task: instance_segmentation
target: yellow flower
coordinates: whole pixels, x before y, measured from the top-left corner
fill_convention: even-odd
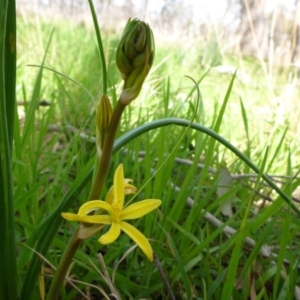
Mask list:
[[[152,249],[148,240],[142,233],[133,226],[126,222],[125,220],[136,219],[141,217],[155,209],[161,205],[161,200],[153,199],[144,200],[124,207],[124,196],[127,194],[135,194],[136,188],[128,183],[132,180],[124,178],[123,167],[121,163],[116,170],[114,176],[114,184],[109,191],[105,201],[99,200],[93,200],[86,203],[81,206],[77,214],[67,213],[62,213],[62,216],[66,219],[72,221],[78,221],[84,223],[94,224],[94,226],[84,228],[85,232],[85,238],[99,231],[102,227],[100,224],[111,224],[110,229],[97,240],[102,244],[108,244],[114,242],[120,234],[121,230],[125,232],[141,249],[151,262],[153,259],[153,254]],[[108,215],[89,215],[89,213],[97,211],[98,210],[104,210],[108,212]]]

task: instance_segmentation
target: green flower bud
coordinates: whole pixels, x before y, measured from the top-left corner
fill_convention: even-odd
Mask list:
[[[110,122],[113,110],[109,99],[107,95],[102,95],[100,100],[98,106],[96,114],[96,139],[98,156],[102,156],[102,151],[106,135]]]
[[[124,30],[119,44],[117,49],[116,58],[116,62],[124,82],[124,87],[119,100],[124,104],[128,104],[138,96],[145,80],[153,63],[155,50],[154,39],[152,31],[148,24],[137,19],[132,20],[130,18]]]

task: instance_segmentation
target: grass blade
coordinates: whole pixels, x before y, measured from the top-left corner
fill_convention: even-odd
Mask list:
[[[171,237],[168,233],[166,233],[168,241],[169,241],[170,245],[171,248],[175,255],[176,261],[179,267],[180,271],[181,278],[183,282],[185,287],[185,291],[187,295],[187,299],[190,299],[191,297],[191,290],[187,275],[185,270],[184,267],[182,260],[175,244]]]
[[[234,242],[235,245],[231,257],[226,278],[223,289],[222,294],[222,300],[230,299],[234,288],[236,276],[237,271],[240,260],[243,243],[248,233],[247,225],[247,221],[251,206],[251,201],[248,201],[248,203],[243,219],[240,229]],[[266,163],[268,155],[268,148],[267,148],[257,180],[257,183],[265,168]]]
[[[7,17],[5,47],[5,83],[6,110],[8,135],[10,147],[12,150],[12,145],[14,125],[14,113],[16,94],[16,15],[15,0],[11,0],[13,1],[8,1]]]
[[[43,69],[44,64],[49,48],[52,38],[54,31],[55,30],[52,30],[44,55],[40,70],[37,76],[34,87],[33,92],[29,106],[26,116],[25,123],[23,131],[22,139],[21,144],[22,142],[22,150],[24,151],[30,137],[34,130],[35,113],[38,103],[40,99],[40,94],[42,81]]]
[[[0,238],[1,242],[0,249],[0,255],[2,263],[0,270],[0,299],[17,299],[17,286],[15,246],[14,216],[11,159],[13,131],[14,117],[15,93],[16,60],[15,49],[16,26],[15,1],[4,1],[0,2],[0,95],[0,163]]]
[[[201,178],[200,176],[199,186],[202,186],[205,180],[205,176],[207,175],[209,167],[211,166],[211,162],[214,155],[214,150],[216,142],[215,138],[210,138],[212,139],[209,139],[205,162],[202,174]],[[223,103],[219,113],[214,127],[214,131],[218,133],[221,126],[222,121],[228,101],[231,93],[235,78],[236,74],[234,74],[229,85],[225,95]]]
[[[107,75],[106,64],[103,46],[101,35],[98,23],[96,14],[92,0],[88,0],[92,16],[95,30],[97,38],[99,52],[101,64],[102,72],[102,94],[107,94]]]

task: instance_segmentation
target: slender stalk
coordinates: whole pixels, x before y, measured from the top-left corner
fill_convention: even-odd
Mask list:
[[[103,154],[100,161],[95,178],[93,182],[92,188],[90,193],[89,200],[96,199],[98,198],[102,190],[105,179],[108,171],[115,137],[118,125],[125,107],[125,106],[118,103],[111,118],[111,125],[108,130],[107,137],[104,145]],[[47,296],[47,300],[53,300],[58,298],[61,286],[74,255],[82,242],[82,240],[78,238],[79,227],[74,233],[69,242],[60,261],[58,268],[56,271]],[[102,93],[107,95],[107,75],[105,59],[103,46],[97,18],[92,0],[88,0],[92,15],[97,38],[99,51],[102,70]]]
[[[105,180],[109,167],[112,154],[113,147],[118,126],[120,122],[122,114],[126,106],[119,101],[118,101],[117,105],[114,110],[110,123],[104,144],[103,151],[100,162],[95,179],[89,196],[89,200],[98,199],[103,187]],[[64,280],[65,276],[75,254],[78,248],[81,244],[83,240],[78,238],[79,227],[74,233],[69,242],[64,252],[54,276],[47,296],[47,300],[54,300],[58,299],[59,293]]]
[[[64,280],[66,274],[74,256],[78,248],[82,242],[83,240],[78,238],[78,236],[79,226],[78,228],[74,233],[71,238],[64,252],[60,262],[53,278],[49,291],[48,290],[47,300],[57,300],[60,292],[60,288]]]
[[[119,101],[118,101],[116,106],[113,112],[108,130],[105,141],[102,154],[97,172],[89,197],[90,200],[94,200],[99,198],[101,192],[103,187],[109,167],[112,154],[113,147],[118,126],[123,112],[126,106]]]

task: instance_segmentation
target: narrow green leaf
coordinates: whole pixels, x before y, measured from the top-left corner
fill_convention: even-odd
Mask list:
[[[31,99],[28,110],[26,114],[25,124],[24,125],[22,139],[21,143],[22,145],[22,151],[25,151],[25,147],[27,146],[28,140],[34,130],[35,112],[37,108],[38,103],[40,99],[40,95],[41,87],[42,82],[43,68],[45,61],[50,45],[54,31],[54,29],[53,29],[48,42],[44,55],[41,66],[42,66],[39,70],[35,83]]]
[[[285,295],[286,299],[291,297],[287,297],[286,292],[289,293],[289,278],[285,278],[285,284],[282,288],[280,295],[277,298],[277,294],[279,290],[280,284],[280,280],[282,276],[285,272],[284,271],[284,263],[285,257],[287,250],[292,248],[290,229],[291,221],[291,210],[289,206],[285,217],[283,219],[283,226],[281,226],[280,244],[278,257],[277,262],[277,271],[275,277],[273,288],[273,299],[283,299]],[[287,170],[287,174],[291,176],[292,173],[291,154],[289,150]],[[291,195],[292,193],[291,184],[286,187],[287,192]]]
[[[246,134],[247,140],[247,147],[245,151],[246,156],[250,159],[251,159],[251,152],[250,147],[251,145],[250,141],[249,130],[248,121],[247,112],[244,106],[242,99],[240,98],[241,113],[242,115],[244,126]],[[250,169],[248,165],[246,165],[244,169],[244,171],[247,175],[249,173]]]
[[[172,249],[175,255],[176,261],[179,267],[181,278],[183,282],[185,287],[185,291],[187,295],[187,299],[191,299],[191,290],[187,275],[185,270],[184,267],[183,263],[176,246],[170,235],[166,232],[165,233]]]
[[[247,235],[247,232],[243,230],[239,232],[234,242],[235,246],[231,256],[230,262],[229,263],[227,275],[224,284],[222,294],[222,298],[220,299],[225,300],[230,299],[234,285],[234,283],[238,266],[240,259],[242,246],[243,242]]]
[[[211,162],[214,155],[214,148],[217,140],[213,138],[212,137],[209,141],[203,170],[201,174],[203,175],[200,178],[199,185],[202,186],[205,180],[205,177],[208,172],[209,167],[211,166]],[[234,82],[236,74],[235,72],[228,87],[224,98],[222,106],[219,113],[214,127],[214,131],[218,134],[222,121],[227,105],[232,89]]]
[[[7,21],[5,43],[5,86],[6,108],[7,122],[8,134],[10,149],[12,152],[12,146],[14,126],[14,111],[16,99],[16,13],[15,0],[8,1],[7,16]]]
[[[242,100],[240,97],[240,103],[242,116],[245,129],[247,138],[247,141],[249,141],[249,131],[248,122],[247,113]]]
[[[213,293],[215,292],[216,288],[220,286],[224,280],[226,275],[228,271],[228,269],[224,269],[218,276],[214,281],[212,285],[211,284],[207,293],[207,299],[212,299]]]
[[[277,299],[277,294],[279,287],[280,286],[279,281],[281,277],[281,273],[283,272],[285,255],[286,251],[289,246],[290,232],[289,234],[290,222],[290,215],[288,212],[288,217],[284,220],[284,224],[283,224],[281,233],[280,242],[279,252],[277,262],[277,267],[273,288],[273,299]],[[288,287],[287,285],[286,288]]]
[[[194,160],[192,165],[190,168],[189,172],[186,173],[185,179],[176,198],[176,200],[169,212],[169,216],[174,222],[178,221],[182,211],[186,204],[186,200],[189,195],[191,191],[191,184],[190,184],[195,175],[197,168],[198,161],[202,152],[203,149],[200,148],[198,152],[195,155],[195,160]],[[167,223],[165,227],[166,230],[169,231],[171,227],[171,223]],[[164,174],[161,175],[164,177]]]
[[[0,238],[1,242],[0,247],[1,266],[0,271],[0,299],[7,299],[12,300],[17,299],[17,283],[16,260],[14,221],[13,192],[12,177],[11,160],[14,117],[15,94],[16,54],[15,56],[16,48],[15,44],[16,38],[16,26],[15,1],[10,1],[4,0],[0,2],[0,121],[0,207]]]
[[[107,74],[105,57],[104,53],[103,44],[99,27],[97,19],[97,17],[92,0],[88,0],[92,16],[95,30],[98,44],[98,48],[100,57],[102,72],[102,79],[101,81],[103,86],[102,87],[102,94],[107,94]]]
[[[287,126],[283,133],[279,141],[280,142],[274,142],[275,146],[277,144],[276,150],[275,151],[273,155],[270,160],[269,165],[268,163],[268,168],[266,168],[265,172],[268,173],[269,169],[273,166],[274,162],[277,158],[277,156],[281,148],[284,147],[285,144],[284,141],[285,138],[289,128]]]
[[[245,263],[244,268],[243,266],[242,274],[244,274],[244,276],[249,269],[250,269],[251,265],[254,261],[256,257],[259,253],[261,249],[264,245],[263,245],[267,237],[270,233],[276,221],[276,219],[275,217],[272,221],[268,222],[266,221],[267,226],[261,234],[259,240],[256,240],[256,244],[254,248],[252,250],[250,255]]]
[[[237,235],[233,252],[232,253],[225,282],[222,293],[222,300],[230,299],[233,291],[236,277],[237,269],[239,264],[239,260],[241,253],[242,247],[245,239],[248,234],[249,230],[246,226],[247,224],[247,219],[251,208],[252,202],[248,201],[247,207],[240,227],[240,230]],[[262,165],[257,177],[257,183],[263,172],[264,168],[265,168],[268,155],[268,147],[263,159]]]

